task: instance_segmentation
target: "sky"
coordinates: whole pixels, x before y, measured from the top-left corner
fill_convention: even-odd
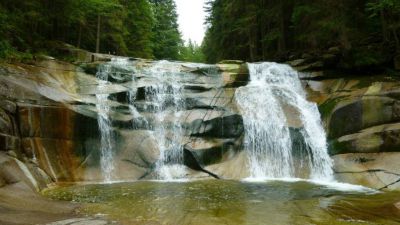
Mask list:
[[[205,21],[206,14],[204,11],[203,7],[206,0],[175,0],[177,7],[177,12],[179,17],[178,20],[179,26],[184,40],[188,41],[190,39],[200,45],[204,37],[205,31],[204,21]]]

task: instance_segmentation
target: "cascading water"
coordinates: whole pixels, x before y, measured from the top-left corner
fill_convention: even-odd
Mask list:
[[[110,115],[111,109],[109,101],[109,95],[107,92],[108,80],[110,75],[118,76],[118,72],[114,71],[115,68],[125,68],[128,64],[128,59],[122,58],[114,58],[108,63],[104,64],[100,66],[96,76],[99,80],[98,89],[98,94],[96,94],[97,102],[96,106],[98,113],[98,124],[101,136],[100,147],[100,164],[104,182],[111,182],[113,178],[114,166],[114,142],[115,140],[111,122]]]
[[[321,124],[320,115],[316,104],[306,101],[306,95],[296,72],[290,66],[274,63],[268,63],[248,64],[251,82],[246,86],[238,88],[235,95],[236,100],[243,115],[245,130],[245,147],[248,151],[249,157],[250,172],[252,178],[290,178],[299,177],[305,175],[300,175],[299,168],[307,171],[307,178],[328,181],[333,180],[332,163],[327,151],[326,136]],[[291,128],[289,125],[288,109],[291,109],[290,117],[297,116],[301,124],[300,128]],[[303,149],[297,149],[293,148],[294,136],[296,129],[305,146]],[[304,151],[306,153],[296,159],[297,151]]]
[[[150,74],[158,81],[154,84],[145,88],[147,102],[151,102],[155,115],[154,121],[152,129],[160,151],[160,157],[156,164],[155,170],[157,175],[157,179],[170,180],[183,177],[185,174],[185,168],[183,165],[183,147],[182,143],[184,132],[181,124],[182,110],[184,108],[183,87],[178,78],[180,69],[176,64],[166,61],[161,61],[150,67],[146,72]]]

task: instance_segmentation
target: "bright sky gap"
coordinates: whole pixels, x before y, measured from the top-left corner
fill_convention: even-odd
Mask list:
[[[185,41],[191,40],[196,42],[197,44],[201,44],[205,34],[205,27],[204,22],[206,17],[206,13],[204,12],[204,8],[205,0],[175,0],[177,7],[177,12],[179,17],[178,20],[180,30]]]

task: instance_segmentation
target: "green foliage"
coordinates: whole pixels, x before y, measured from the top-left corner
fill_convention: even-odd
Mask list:
[[[155,21],[155,25],[153,28],[153,52],[156,59],[179,59],[179,51],[182,44],[181,35],[178,28],[177,18],[176,7],[174,0],[152,0],[154,11]]]
[[[287,58],[291,55],[300,55],[305,52],[316,54],[326,51],[331,47],[338,47],[347,60],[352,60],[348,64],[354,66],[377,65],[390,62],[394,54],[393,48],[400,52],[400,0],[394,0],[257,0],[253,1],[237,0],[209,0],[206,9],[208,13],[207,23],[208,27],[203,45],[203,51],[208,62],[213,63],[225,59],[238,59],[248,61],[274,60]],[[383,50],[376,52],[377,48],[370,48],[371,45],[375,46],[380,45]]]
[[[183,45],[180,50],[179,59],[179,60],[183,61],[192,62],[198,62],[200,63],[205,61],[204,55],[202,49],[202,47],[198,45],[190,40],[189,40],[187,44]]]
[[[389,42],[394,41],[396,45],[396,49],[399,54],[400,52],[400,0],[380,0],[378,1],[371,1],[367,3],[367,9],[371,14],[371,18],[379,18],[382,26],[382,32],[383,38],[385,42]]]
[[[139,0],[135,1],[127,1],[125,6],[127,9],[127,19],[125,23],[128,31],[127,38],[128,54],[136,57],[147,58],[153,58],[153,44],[152,39],[154,34],[152,32],[153,26],[155,25],[155,21],[153,13],[152,6],[147,0]]]
[[[0,4],[0,58],[8,58],[15,54],[42,52],[53,52],[48,43],[56,41],[65,42],[90,51],[95,51],[97,39],[99,43],[99,52],[104,53],[109,53],[134,57],[151,58],[155,57],[160,58],[177,59],[182,42],[178,29],[175,5],[172,0],[158,1],[140,0],[57,0],[2,0]]]

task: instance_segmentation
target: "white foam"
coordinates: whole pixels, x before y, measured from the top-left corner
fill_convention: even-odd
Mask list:
[[[294,183],[295,182],[305,181],[304,179],[298,178],[279,178],[261,177],[249,177],[247,178],[240,180],[244,182],[255,183],[273,182],[279,181],[282,182]]]
[[[358,192],[374,194],[379,193],[379,191],[378,190],[359,185],[357,185],[346,183],[332,181],[332,182],[317,180],[308,179],[294,178],[266,178],[268,177],[260,178],[254,178],[251,177],[240,180],[243,182],[256,183],[280,182],[294,183],[299,182],[306,182],[320,186],[324,186],[329,189],[346,192]]]
[[[251,81],[248,85],[237,89],[235,94],[235,98],[243,117],[245,132],[245,137],[244,144],[249,156],[249,161],[251,177],[264,179],[264,177],[282,178],[285,179],[288,177],[293,178],[303,173],[300,170],[308,171],[307,178],[330,181],[333,180],[332,161],[329,156],[327,150],[326,136],[322,126],[319,112],[316,104],[312,102],[307,101],[306,94],[301,85],[297,72],[287,65],[268,62],[262,63],[248,64]],[[292,117],[296,117],[299,121],[298,133],[301,137],[304,143],[303,149],[293,149],[292,145],[294,137],[289,127],[288,122]],[[295,154],[301,154],[300,158]]]
[[[349,191],[354,192],[365,192],[373,194],[379,193],[379,191],[375,189],[370,188],[360,185],[356,185],[347,183],[337,182],[330,182],[314,180],[309,180],[309,182],[319,185],[325,186],[330,189],[347,192]]]

